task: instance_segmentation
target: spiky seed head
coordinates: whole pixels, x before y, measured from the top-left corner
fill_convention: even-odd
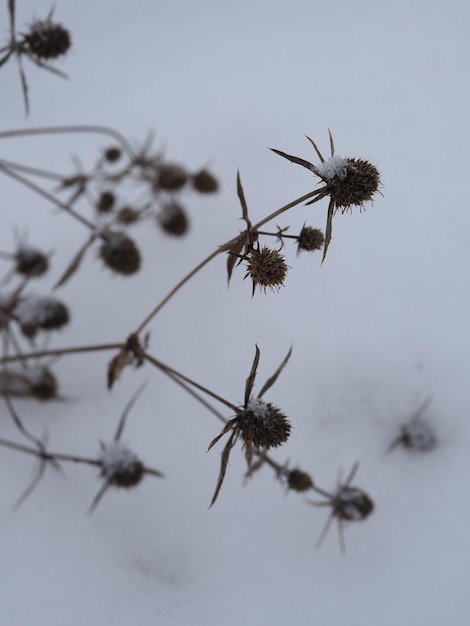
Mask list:
[[[322,249],[325,240],[323,232],[319,229],[304,225],[297,239],[297,244],[298,246],[297,251],[298,255],[301,251],[306,251],[311,252]]]
[[[181,203],[172,200],[163,204],[160,211],[157,215],[157,221],[164,232],[170,235],[178,237],[186,234],[189,227],[189,221],[185,209]]]
[[[194,189],[201,193],[214,193],[218,191],[219,185],[217,180],[207,169],[203,169],[198,172],[192,176],[191,181]]]
[[[380,183],[380,175],[378,169],[372,164],[366,160],[353,158],[345,158],[335,155],[314,167],[314,171],[325,183],[324,191],[325,195],[329,195],[333,203],[334,209],[344,212],[355,206],[363,206],[365,202],[371,201],[378,190]]]
[[[118,441],[115,441],[106,445],[102,444],[99,456],[99,460],[101,464],[101,475],[107,482],[110,485],[123,488],[130,488],[135,486],[141,482],[145,472],[145,467],[136,454],[127,447]]]
[[[120,148],[116,147],[110,147],[105,150],[104,155],[105,160],[110,163],[114,163],[118,161],[121,157],[122,153]]]
[[[134,241],[122,232],[113,232],[109,231],[103,234],[103,242],[99,251],[99,256],[107,267],[115,272],[126,276],[134,274],[140,269],[141,263],[141,254]]]
[[[95,207],[98,212],[104,214],[109,213],[112,209],[115,203],[116,199],[114,193],[109,191],[105,191],[100,194],[96,203]]]
[[[348,486],[340,489],[333,500],[333,512],[336,517],[346,521],[360,521],[365,519],[374,511],[374,504],[370,497],[364,492],[357,488]]]
[[[313,487],[313,480],[309,474],[299,469],[293,469],[288,472],[287,479],[287,485],[290,490],[296,491],[301,493],[307,491]]]
[[[40,400],[49,400],[56,397],[58,389],[58,383],[56,378],[52,372],[46,367],[36,367],[38,368],[33,368],[28,371],[27,376],[30,386],[31,395]]]
[[[116,220],[121,224],[126,225],[135,224],[140,218],[141,214],[140,210],[127,206],[120,209],[117,213]]]
[[[43,274],[47,271],[49,263],[47,255],[35,248],[25,246],[18,249],[15,255],[15,271],[30,278],[39,276]]]
[[[49,19],[36,21],[32,23],[29,30],[23,37],[23,44],[31,55],[40,61],[55,59],[67,53],[71,45],[71,38],[70,33],[65,27],[58,23],[54,23]]]
[[[401,441],[404,446],[410,449],[422,452],[430,451],[436,448],[438,442],[437,437],[432,428],[427,423],[420,419],[412,420],[402,427],[402,432]]]
[[[249,255],[247,263],[247,271],[245,278],[250,275],[253,285],[253,295],[257,286],[266,292],[266,289],[277,290],[283,285],[287,274],[288,268],[283,255],[277,250],[268,248],[266,245],[261,248],[253,248]]]
[[[245,409],[239,417],[238,421],[242,439],[246,445],[253,445],[255,448],[268,450],[273,447],[277,447],[284,443],[289,437],[291,426],[286,416],[277,407],[258,398],[250,398]]]
[[[54,330],[59,329],[68,323],[70,319],[69,311],[66,305],[57,299],[47,296],[29,296],[19,300],[14,307],[12,311],[13,316],[18,322],[24,335],[28,337],[34,337],[39,329],[46,330]]]
[[[188,182],[188,174],[182,166],[174,164],[164,164],[159,167],[158,174],[155,185],[156,190],[173,191],[180,190]]]

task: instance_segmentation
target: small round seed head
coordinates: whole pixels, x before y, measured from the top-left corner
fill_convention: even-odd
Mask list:
[[[362,206],[366,202],[372,200],[380,185],[380,175],[378,169],[371,163],[363,159],[343,158],[335,155],[315,167],[315,171],[325,182],[325,193],[331,197],[335,211],[340,209],[344,212],[354,206]]]
[[[96,203],[95,207],[98,212],[104,214],[109,213],[112,209],[115,203],[116,199],[114,193],[109,191],[105,191],[100,194]]]
[[[36,368],[32,368],[28,372],[27,376],[30,383],[30,390],[32,396],[40,400],[49,400],[56,397],[58,389],[58,383],[56,378],[48,368],[44,367],[38,367]]]
[[[250,398],[245,409],[239,418],[239,425],[243,441],[248,445],[252,445],[257,448],[269,449],[273,447],[277,447],[284,443],[289,437],[291,426],[285,415],[277,407],[258,398]]]
[[[402,427],[402,434],[400,440],[404,447],[421,452],[431,451],[436,448],[438,442],[437,437],[432,428],[425,422],[420,419],[412,420]]]
[[[348,521],[360,521],[365,519],[374,511],[374,504],[370,497],[364,492],[357,488],[353,487],[342,487],[333,499],[333,509],[334,515],[343,520]]]
[[[99,456],[99,460],[101,464],[101,475],[107,482],[110,485],[123,488],[130,488],[135,486],[140,483],[145,473],[145,469],[143,464],[134,452],[119,442],[115,441],[109,444],[102,445]]]
[[[15,271],[27,277],[36,277],[42,275],[47,271],[49,263],[47,255],[37,249],[30,247],[20,247],[15,254]]]
[[[191,181],[194,189],[201,193],[214,193],[218,191],[219,185],[217,180],[207,169],[203,169],[193,175]]]
[[[186,234],[189,227],[189,221],[185,210],[181,203],[174,201],[170,201],[163,204],[160,211],[157,215],[157,222],[165,233],[178,237]]]
[[[184,168],[175,164],[164,164],[159,167],[158,175],[155,187],[158,189],[166,191],[176,191],[182,188],[188,180],[188,174]]]
[[[122,153],[120,148],[116,147],[110,147],[105,150],[104,155],[105,160],[110,163],[114,163],[118,161],[121,157]]]
[[[115,272],[126,276],[134,274],[140,269],[141,263],[141,257],[140,252],[135,243],[132,239],[123,233],[119,232],[108,232],[102,235],[104,240],[99,251],[99,256],[107,267]]]
[[[283,255],[277,250],[263,246],[261,249],[257,248],[252,249],[248,258],[247,267],[247,273],[245,277],[250,276],[253,284],[253,294],[257,286],[266,292],[267,287],[273,290],[278,290],[284,283],[288,268]]]
[[[117,218],[118,223],[125,225],[130,225],[135,223],[139,220],[141,216],[141,212],[137,209],[127,206],[120,209],[117,213],[116,220]]]
[[[69,311],[65,304],[54,298],[47,296],[29,296],[19,300],[12,311],[14,316],[20,325],[22,333],[27,337],[31,338],[34,337],[39,329],[46,330],[55,330],[59,329],[68,323],[70,319]]]
[[[313,480],[309,474],[299,469],[293,469],[288,472],[287,479],[287,485],[290,490],[296,491],[301,493],[307,491],[313,487]]]
[[[324,236],[323,232],[319,229],[304,225],[297,239],[298,248],[297,249],[298,254],[302,251],[306,251],[310,252],[322,249],[324,242]]]
[[[55,59],[65,54],[69,49],[71,45],[71,39],[70,32],[60,24],[54,23],[48,20],[36,21],[32,23],[28,32],[23,36],[23,43],[27,48],[28,52],[34,56],[37,60],[48,60]]]

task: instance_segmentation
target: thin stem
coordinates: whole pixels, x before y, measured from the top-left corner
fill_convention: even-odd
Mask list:
[[[47,452],[43,449],[33,448],[7,440],[0,438],[0,445],[18,451],[35,456],[41,459],[52,461],[61,461],[86,464],[100,467],[101,463],[99,460],[85,457],[52,452]]]
[[[16,361],[53,356],[60,356],[64,355],[103,351],[120,350],[125,348],[125,344],[119,343],[113,343],[109,344],[105,344],[88,346],[83,346],[64,348],[28,353],[20,355],[5,356],[0,359],[0,363],[12,362]]]
[[[9,176],[48,200],[75,218],[91,230],[95,230],[95,225],[75,211],[68,205],[60,201],[51,194],[26,178],[12,171],[0,162],[0,170]]]
[[[30,166],[9,161],[4,159],[0,159],[0,164],[10,169],[18,170],[28,174],[37,176],[60,182],[64,181],[64,176],[60,174],[53,172]]]
[[[139,334],[177,292],[196,274],[206,265],[221,253],[226,252],[228,247],[236,241],[239,237],[238,235],[219,247],[201,262],[182,279],[174,287],[147,316],[134,332],[134,334]],[[258,223],[251,227],[254,232],[261,226],[293,207],[318,194],[321,190],[315,190],[306,194],[282,207],[269,215]]]

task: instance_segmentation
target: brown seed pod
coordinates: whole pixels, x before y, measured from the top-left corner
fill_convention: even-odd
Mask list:
[[[178,237],[186,234],[189,228],[189,221],[185,210],[182,204],[176,201],[169,201],[161,206],[160,212],[157,216],[157,222],[165,233]]]
[[[358,488],[347,486],[342,486],[335,495],[332,501],[333,515],[342,520],[349,521],[361,521],[367,518],[373,512],[374,504],[370,497],[364,492]]]
[[[182,189],[188,180],[188,174],[184,168],[175,164],[164,164],[159,167],[156,185],[156,189],[159,189],[167,191],[176,191]]]
[[[47,271],[49,264],[48,257],[44,253],[37,249],[30,247],[20,247],[15,254],[15,271],[30,278],[39,276],[43,274]]]
[[[19,300],[15,305],[12,311],[12,316],[16,319],[20,326],[23,334],[28,337],[34,337],[36,333],[39,329],[46,330],[54,330],[59,329],[68,323],[70,319],[69,311],[65,304],[54,298],[47,296],[29,296]]]
[[[313,480],[309,474],[299,469],[293,469],[288,472],[287,477],[287,483],[288,489],[301,493],[307,491],[313,487]]]
[[[104,214],[109,213],[112,209],[115,203],[115,194],[109,191],[106,191],[101,193],[96,203],[95,207],[98,212]]]
[[[316,166],[314,171],[325,182],[324,195],[329,195],[335,211],[340,209],[343,213],[353,206],[362,206],[366,202],[372,200],[380,185],[380,175],[378,169],[368,161],[362,159],[344,158],[335,155]]]
[[[101,465],[101,475],[107,482],[110,485],[123,488],[130,488],[135,486],[141,482],[145,472],[144,464],[140,460],[131,450],[118,441],[113,441],[112,443],[104,445],[102,443],[99,458]]]
[[[297,255],[302,251],[306,251],[310,252],[320,250],[323,246],[325,238],[323,232],[319,229],[304,225],[297,239]]]
[[[291,430],[291,426],[285,415],[277,407],[258,398],[250,398],[244,411],[239,417],[238,423],[242,439],[246,445],[252,445],[256,448],[269,449],[273,447],[277,447],[284,443],[288,438]]]
[[[29,30],[23,37],[22,44],[30,54],[40,61],[55,59],[65,54],[69,49],[71,45],[71,39],[70,32],[60,24],[51,22],[51,19],[40,21],[36,21],[32,23]]]
[[[116,217],[117,222],[124,225],[130,225],[135,223],[140,220],[141,214],[140,210],[127,206],[118,210]]]
[[[28,372],[28,379],[30,383],[30,390],[32,396],[40,400],[49,400],[57,396],[58,386],[57,379],[49,369],[45,367],[40,367]]]
[[[115,272],[126,276],[134,274],[140,269],[141,263],[141,257],[140,252],[133,240],[122,232],[109,232],[102,234],[103,242],[99,251],[99,256],[107,267]]]
[[[118,161],[121,157],[122,153],[120,148],[116,147],[110,147],[105,150],[104,155],[105,160],[110,163],[114,163]]]
[[[207,169],[203,169],[198,172],[192,176],[191,180],[193,188],[197,191],[201,193],[214,193],[218,191],[219,185],[217,180]]]
[[[283,256],[278,250],[272,249],[265,246],[261,248],[253,248],[249,254],[247,262],[247,272],[245,277],[250,276],[253,286],[253,295],[257,286],[266,292],[266,289],[277,290],[283,285],[288,269]]]

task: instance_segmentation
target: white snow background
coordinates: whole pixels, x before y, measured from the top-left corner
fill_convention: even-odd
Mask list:
[[[303,496],[285,493],[267,466],[243,487],[244,460],[239,443],[233,452],[218,502],[208,511],[218,472],[223,441],[206,454],[207,447],[222,425],[206,410],[152,368],[128,369],[110,393],[104,384],[109,353],[65,357],[53,365],[61,384],[61,401],[39,404],[24,400],[14,402],[26,425],[39,436],[47,429],[51,450],[91,456],[99,453],[99,440],[110,441],[124,406],[143,380],[149,384],[131,414],[122,440],[146,463],[166,473],[165,480],[149,477],[133,492],[110,490],[92,516],[85,513],[100,485],[94,468],[65,465],[62,474],[49,470],[37,489],[18,511],[12,505],[31,478],[32,458],[1,449],[1,623],[7,626],[164,625],[175,626],[322,624],[334,626],[461,626],[470,612],[469,467],[469,216],[468,163],[470,86],[469,3],[464,1],[244,1],[57,1],[54,18],[71,29],[74,49],[56,65],[71,76],[66,82],[25,62],[32,114],[25,120],[16,62],[11,61],[0,70],[0,129],[67,124],[107,124],[138,144],[152,127],[168,158],[195,170],[208,164],[222,183],[218,196],[185,196],[193,228],[184,240],[167,239],[150,224],[132,231],[144,254],[144,268],[135,278],[115,278],[90,253],[77,275],[55,294],[71,307],[72,323],[51,340],[51,347],[122,341],[180,278],[211,251],[243,229],[235,182],[238,168],[253,221],[312,190],[319,179],[267,150],[268,146],[318,162],[305,133],[328,155],[330,127],[339,155],[368,159],[380,169],[383,186],[373,205],[334,218],[333,240],[322,267],[319,254],[295,256],[295,246],[285,247],[290,270],[281,292],[251,295],[251,284],[238,267],[227,290],[224,258],[218,257],[175,297],[151,323],[151,353],[239,405],[257,344],[261,351],[257,391],[293,345],[291,361],[264,398],[282,408],[292,422],[291,438],[271,456],[310,472],[320,487],[333,491],[339,471],[361,462],[354,484],[372,496],[377,509],[367,521],[345,525],[346,554],[341,554],[335,524],[321,547],[314,548],[330,510],[307,505]],[[2,177],[0,250],[14,249],[13,225],[27,233],[29,243],[54,251],[51,271],[28,291],[46,295],[87,234],[83,227],[13,181]],[[71,134],[63,137],[1,140],[0,157],[71,174],[73,154],[89,166],[107,140]],[[439,448],[423,455],[400,448],[386,456],[385,450],[404,422],[428,394],[434,398],[425,415],[439,436]],[[274,222],[297,233],[304,222],[324,229],[328,199],[312,206],[297,206]],[[17,1],[17,29],[50,11],[49,1]],[[1,436],[21,441],[3,404],[0,411]],[[7,40],[8,15],[5,1],[0,9],[1,41]]]

